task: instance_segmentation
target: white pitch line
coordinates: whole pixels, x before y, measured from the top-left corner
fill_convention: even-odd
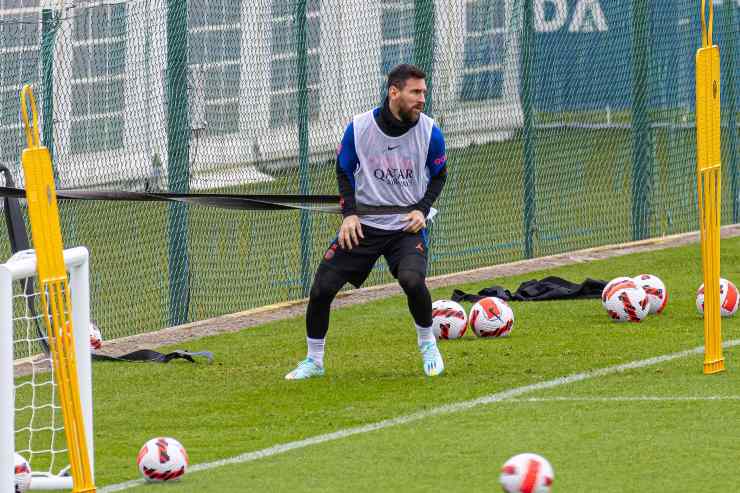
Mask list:
[[[506,399],[504,403],[529,403],[552,402],[636,402],[645,401],[656,402],[693,401],[740,401],[740,395],[730,395],[726,396],[633,396],[611,397],[603,397],[575,396],[571,397],[565,396],[541,397]]]
[[[506,390],[466,401],[443,405],[430,409],[369,424],[346,429],[301,440],[277,445],[260,450],[244,453],[233,457],[191,466],[187,471],[192,472],[208,470],[232,464],[244,463],[323,443],[409,423],[435,416],[465,411],[478,406],[509,400],[523,394],[539,391],[635,369],[642,368],[703,353],[704,347],[700,346],[695,348],[678,352],[574,374]],[[101,493],[108,493],[125,490],[143,484],[144,479],[137,479],[104,487],[97,490]],[[740,338],[723,342],[724,349],[740,345]]]

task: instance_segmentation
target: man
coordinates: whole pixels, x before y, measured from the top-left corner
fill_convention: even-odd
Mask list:
[[[330,305],[338,291],[348,282],[359,288],[368,276],[376,260],[382,255],[407,296],[409,309],[414,320],[425,374],[433,377],[442,373],[444,364],[432,331],[431,297],[425,283],[427,261],[426,218],[446,179],[446,161],[444,140],[440,130],[423,111],[427,91],[424,72],[412,65],[403,64],[395,67],[387,76],[388,95],[382,107],[355,116],[347,128],[337,154],[337,176],[344,218],[336,238],[326,252],[313,280],[306,318],[308,355],[285,379],[302,379],[324,375],[324,346],[329,324]],[[371,206],[409,206],[412,210],[408,214],[356,215],[356,204]]]

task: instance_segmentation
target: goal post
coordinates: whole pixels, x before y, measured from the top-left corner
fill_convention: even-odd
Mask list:
[[[56,376],[49,357],[40,350],[41,346],[32,344],[37,337],[33,324],[40,323],[41,309],[35,316],[28,311],[29,301],[22,282],[30,279],[37,281],[37,258],[31,249],[24,255],[15,257],[0,266],[0,493],[12,493],[14,489],[14,452],[18,451],[29,460],[33,473],[31,490],[72,489],[73,477],[67,474],[59,475],[59,471],[68,470],[67,463],[60,467],[60,458],[68,460],[63,429],[53,422],[53,415],[61,410],[57,402]],[[78,381],[83,422],[91,470],[94,471],[91,355],[89,344],[89,271],[88,250],[82,246],[63,251],[65,266],[69,275]],[[34,392],[37,400],[39,395],[49,396],[50,402],[22,401],[23,393],[18,391],[21,385],[43,387],[51,387],[50,392]],[[52,412],[52,425],[39,418],[34,422],[18,422],[19,410],[24,410],[24,415],[46,414]],[[44,438],[44,443],[29,438],[20,444],[16,437],[24,430],[31,430],[24,434]],[[30,371],[18,371],[17,363],[26,363]],[[34,467],[35,462],[43,464],[42,468]],[[40,308],[40,301],[30,300]],[[55,465],[59,470],[51,471]],[[32,296],[40,297],[38,292]]]

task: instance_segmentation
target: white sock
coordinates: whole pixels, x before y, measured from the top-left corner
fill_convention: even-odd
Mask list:
[[[430,342],[436,342],[431,326],[427,327],[422,327],[417,324],[415,324],[416,329],[417,333],[417,337],[418,345],[421,346],[425,343]]]
[[[308,349],[307,356],[317,363],[318,365],[323,367],[324,352],[325,344],[325,339],[314,339],[306,337]]]

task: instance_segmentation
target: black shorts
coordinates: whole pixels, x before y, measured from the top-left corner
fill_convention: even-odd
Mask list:
[[[427,261],[427,252],[426,229],[416,233],[400,231],[389,231],[362,225],[362,229],[364,237],[360,239],[359,244],[350,250],[342,249],[339,245],[336,237],[325,253],[319,269],[328,268],[340,273],[344,278],[345,282],[349,282],[356,287],[360,287],[368,277],[377,259],[383,255],[393,276],[397,278],[399,270],[412,270],[426,277]]]

